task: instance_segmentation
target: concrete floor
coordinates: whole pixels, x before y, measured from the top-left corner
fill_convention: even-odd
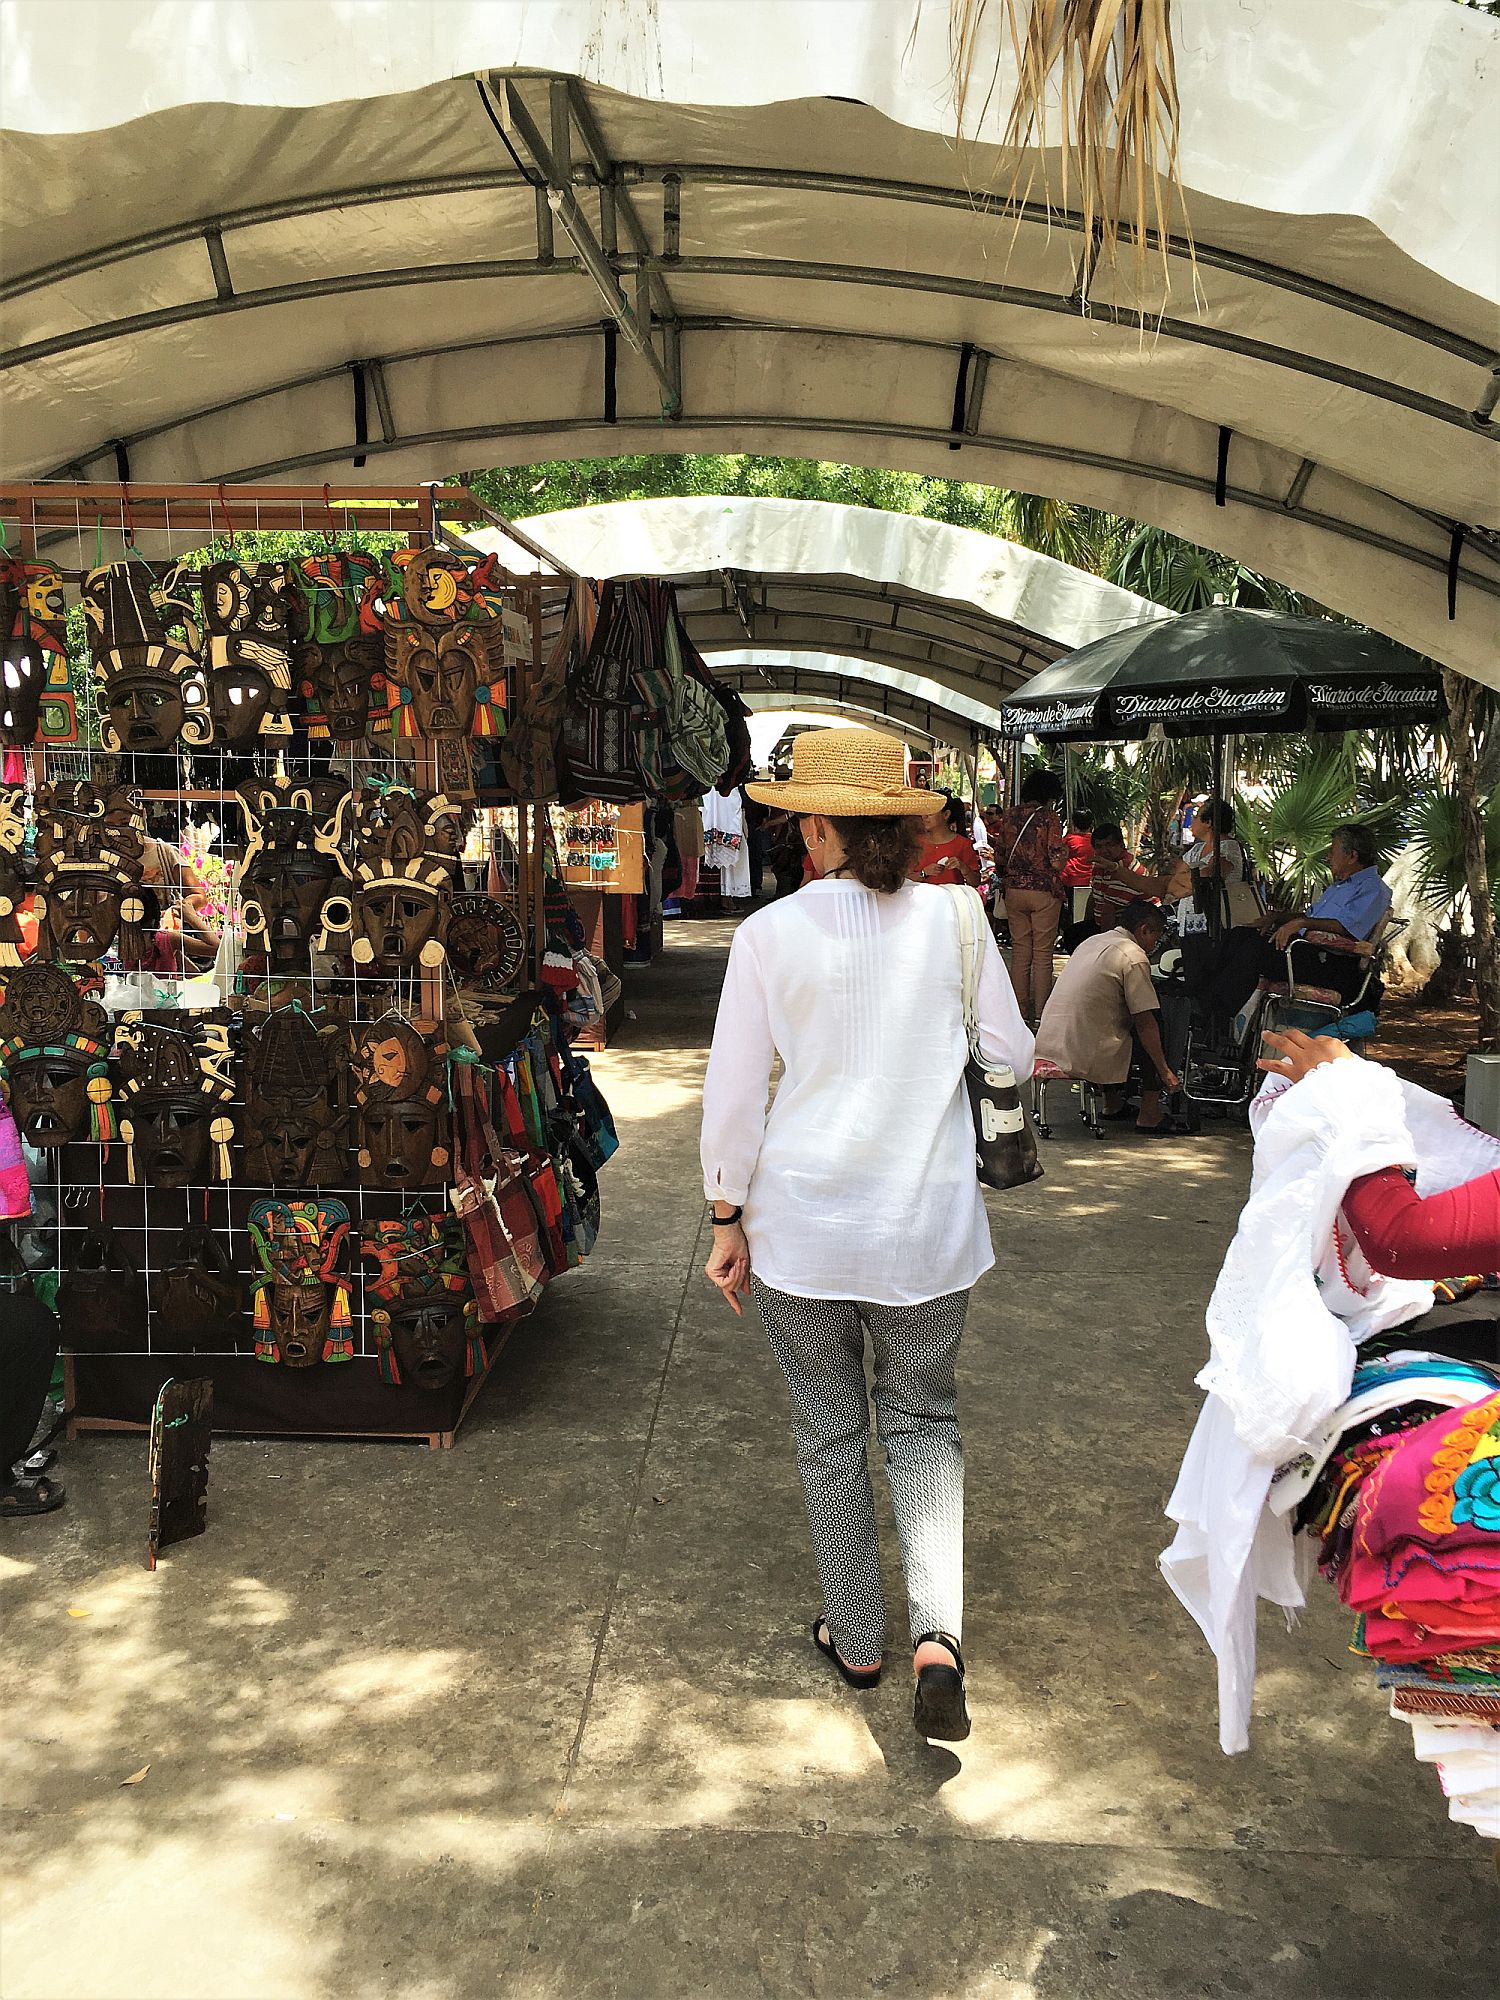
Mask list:
[[[1326,2000],[1493,1994],[1494,1874],[1483,1842],[1448,1823],[1433,1775],[1415,1765],[1325,1589],[1294,1636],[1265,1620],[1253,1753],[1230,1762],[1216,1751],[1210,1659],[1156,1574],[1161,1513],[1195,1410],[1203,1308],[1246,1181],[1247,1142],[1220,1131],[1183,1148],[1086,1139],[1070,1113],[1045,1151],[1047,1179],[994,1203],[999,1267],[980,1287],[963,1354],[973,1739],[956,1755],[915,1738],[903,1674],[869,1697],[838,1685],[804,1637],[818,1598],[777,1374],[752,1322],[736,1322],[703,1282],[695,1108],[726,931],[678,927],[664,964],[627,981],[638,1020],[598,1067],[625,1141],[604,1176],[605,1230],[591,1265],[557,1286],[509,1350],[455,1450],[221,1441],[214,1446],[210,1532],[145,1572],[142,1441],[90,1438],[64,1453],[71,1503],[57,1517],[8,1526],[1,1549],[7,1837],[0,1968],[3,2000],[344,2000],[344,1996],[913,1996],[913,2000],[1248,1994]]]

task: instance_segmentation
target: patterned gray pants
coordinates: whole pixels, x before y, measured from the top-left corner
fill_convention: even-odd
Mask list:
[[[863,1362],[866,1329],[873,1348],[875,1419],[901,1544],[913,1638],[937,1629],[962,1638],[963,1454],[956,1418],[955,1359],[971,1295],[965,1290],[901,1308],[851,1300],[806,1299],[776,1291],[752,1276],[752,1294],[790,1390],[794,1437],[831,1636],[842,1658],[856,1665],[872,1663],[885,1649],[887,1623],[867,1451],[870,1416]]]

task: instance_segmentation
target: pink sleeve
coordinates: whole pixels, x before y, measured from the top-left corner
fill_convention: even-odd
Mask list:
[[[1436,1278],[1500,1270],[1500,1172],[1492,1173],[1443,1193],[1420,1198],[1403,1173],[1393,1166],[1353,1182],[1344,1197],[1343,1212],[1372,1268],[1391,1278]]]

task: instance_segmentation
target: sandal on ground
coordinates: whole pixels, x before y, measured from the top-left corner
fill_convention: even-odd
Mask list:
[[[17,1479],[0,1488],[0,1517],[46,1514],[64,1505],[66,1494],[61,1482],[45,1477],[32,1479]]]
[[[828,1629],[826,1616],[821,1616],[811,1625],[811,1636],[817,1650],[830,1660],[846,1683],[853,1688],[861,1690],[872,1689],[879,1684],[883,1670],[883,1664],[870,1669],[858,1670],[847,1665],[832,1644],[830,1631],[828,1637],[820,1636]]]
[[[956,1665],[931,1664],[922,1668],[917,1676],[914,1698],[913,1724],[916,1732],[927,1739],[943,1742],[959,1742],[968,1738],[971,1728],[964,1692],[965,1672],[961,1650],[956,1640],[942,1631],[922,1634],[914,1643],[914,1651],[929,1643],[938,1644],[951,1653]]]
[[[1100,1113],[1101,1122],[1122,1123],[1129,1121],[1133,1122],[1138,1116],[1138,1105],[1127,1103],[1116,1111]]]
[[[1183,1120],[1168,1115],[1157,1125],[1148,1127],[1137,1125],[1133,1128],[1139,1136],[1154,1138],[1193,1136],[1193,1128]]]

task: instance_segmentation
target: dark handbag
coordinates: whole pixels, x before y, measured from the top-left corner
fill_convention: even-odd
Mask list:
[[[999,1190],[1025,1184],[1043,1176],[1036,1141],[1020,1097],[1014,1072],[1006,1065],[986,1063],[980,1051],[976,1001],[984,915],[977,893],[964,885],[949,887],[957,918],[960,947],[963,1016],[968,1053],[964,1076],[974,1130],[977,1177],[983,1185]]]

